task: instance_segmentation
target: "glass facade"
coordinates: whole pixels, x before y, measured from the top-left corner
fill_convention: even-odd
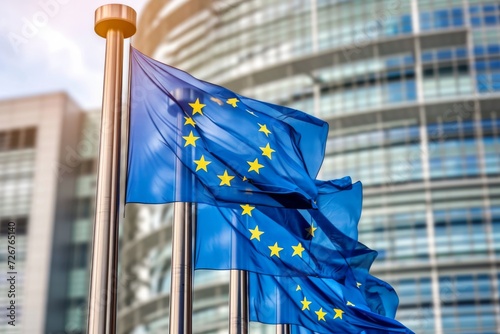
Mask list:
[[[394,285],[401,298],[397,318],[418,333],[496,333],[500,327],[499,283],[500,225],[500,68],[500,0],[376,0],[240,1],[223,0],[198,5],[183,1],[156,1],[146,6],[139,26],[136,45],[140,50],[162,61],[252,97],[301,109],[329,121],[331,128],[321,178],[326,179],[350,175],[364,184],[364,209],[359,228],[361,241],[380,253],[372,271]],[[140,267],[141,272],[157,275],[155,286],[137,298],[138,290],[128,291],[119,321],[121,333],[154,333],[169,305],[158,301],[168,297],[168,274],[168,260],[145,262],[125,259],[124,269]],[[218,278],[213,281],[207,276],[207,283],[218,287],[212,295],[202,289],[194,305],[200,305],[200,317],[215,320],[195,329],[195,333],[225,333],[227,324],[227,279]],[[159,252],[158,244],[167,245],[170,237],[167,227],[163,239],[151,239],[162,227],[137,218],[129,221],[131,231],[149,226],[144,234],[131,233],[124,241],[124,247],[144,247],[153,241],[156,256],[167,260],[170,254]],[[197,273],[197,283],[205,280],[207,273]],[[259,326],[255,331],[273,330],[269,327]],[[130,287],[138,283],[132,278]]]
[[[94,216],[97,156],[99,135],[100,112],[92,111],[83,114],[81,128],[78,134],[79,140],[77,147],[79,160],[74,170],[76,184],[71,205],[74,213],[71,223],[70,241],[67,247],[68,252],[67,266],[65,274],[67,281],[67,287],[63,301],[65,310],[63,328],[64,333],[86,333],[87,310],[88,306],[87,301],[89,286],[92,227]]]
[[[36,127],[18,128],[0,131],[0,239],[7,240],[9,221],[16,222],[16,232],[15,257],[14,262],[18,273],[16,283],[18,287],[15,292],[16,311],[18,316],[22,316],[24,299],[28,298],[25,294],[23,283],[25,279],[27,243],[26,235],[29,228],[29,218],[34,172],[36,136]],[[9,276],[4,272],[0,281],[0,290],[5,291],[0,298],[0,305],[9,305],[11,299],[8,295],[10,284],[7,280]],[[0,324],[0,332],[9,334],[20,333],[17,328],[10,325],[5,321]],[[0,260],[6,264],[9,256],[6,242],[0,250]]]

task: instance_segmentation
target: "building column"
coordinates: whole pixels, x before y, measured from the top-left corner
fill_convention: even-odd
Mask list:
[[[310,0],[311,14],[311,33],[312,49],[313,53],[317,53],[319,49],[318,44],[318,28],[317,7],[317,0]]]
[[[432,204],[432,198],[430,186],[429,144],[429,140],[427,130],[427,122],[424,104],[423,79],[423,74],[421,58],[420,33],[420,28],[418,0],[411,0],[412,22],[414,41],[415,72],[417,95],[417,99],[419,106],[420,132],[421,148],[422,180],[425,191],[426,223],[429,258],[432,294],[434,325],[434,333],[439,334],[443,334],[442,323],[442,317],[438,270],[437,265],[435,245],[435,239],[434,220]]]
[[[483,140],[483,129],[481,123],[482,120],[481,109],[478,99],[479,93],[477,88],[475,64],[474,44],[471,25],[470,23],[469,4],[469,0],[463,0],[464,16],[465,26],[467,27],[466,38],[468,58],[469,72],[472,78],[474,98],[473,115],[474,126],[476,134],[475,139],[477,142],[479,167],[480,171],[482,188],[483,204],[484,213],[483,218],[485,228],[485,232],[488,245],[488,257],[491,264],[490,271],[493,294],[493,305],[495,312],[495,317],[496,327],[500,329],[500,304],[497,302],[500,298],[498,277],[497,279],[498,268],[496,264],[496,257],[494,249],[493,231],[491,210],[490,197],[488,186],[488,177],[486,173],[485,158],[485,150]],[[463,108],[462,110],[467,111],[467,108]]]

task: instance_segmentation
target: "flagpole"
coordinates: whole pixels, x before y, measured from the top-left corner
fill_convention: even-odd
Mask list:
[[[174,216],[172,230],[171,288],[170,301],[169,328],[169,333],[173,333],[192,334],[192,284],[193,286],[192,259],[193,206],[191,203],[177,202],[174,205]]]
[[[118,241],[119,181],[121,134],[122,79],[123,71],[123,40],[132,36],[136,30],[136,12],[130,7],[119,4],[111,4],[98,7],[95,13],[95,32],[100,36],[106,39],[106,49],[100,137],[99,156],[96,191],[95,216],[93,231],[92,263],[91,270],[88,309],[87,329],[89,334],[104,334],[116,332]]]
[[[230,270],[230,296],[229,305],[230,309],[229,320],[229,334],[248,334],[248,276],[246,271],[238,270]]]
[[[289,334],[291,333],[290,326],[289,324],[279,324],[277,325],[276,326],[276,334]]]
[[[281,323],[283,317],[282,312],[283,314],[283,309],[280,303],[277,304],[276,316],[278,324],[276,324],[276,334],[290,334],[291,330],[290,325],[288,324],[281,324],[280,321]],[[276,299],[280,301],[281,289],[277,291]]]
[[[189,202],[175,202],[174,207],[172,231],[171,279],[170,292],[169,327],[169,333],[175,333],[192,334],[192,300],[193,278],[193,249],[192,240],[195,227],[195,220],[197,217],[197,205]],[[175,177],[178,183],[176,189],[176,199],[185,191],[191,191],[194,180],[192,175],[188,175],[184,165],[178,158],[175,163]],[[179,114],[177,118],[177,128],[182,128],[184,121],[182,115]],[[187,98],[184,91],[180,90],[175,92],[177,98],[182,99]],[[181,158],[185,153],[181,147],[177,147],[176,156]]]

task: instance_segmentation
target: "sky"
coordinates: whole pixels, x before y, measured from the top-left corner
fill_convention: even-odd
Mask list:
[[[105,40],[94,33],[94,15],[96,8],[115,1],[89,0],[8,0],[0,14],[0,99],[5,99],[59,91],[66,91],[83,109],[92,109],[99,108],[101,104],[105,48]],[[131,6],[139,13],[148,0],[123,0],[119,2]]]

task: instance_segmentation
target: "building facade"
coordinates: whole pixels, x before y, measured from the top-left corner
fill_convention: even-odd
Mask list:
[[[74,271],[69,274],[75,254],[74,234],[75,208],[78,204],[74,197],[78,192],[78,173],[81,164],[78,152],[82,143],[80,135],[85,114],[64,92],[0,101],[0,231],[1,243],[0,256],[4,264],[0,286],[2,293],[0,300],[2,306],[15,305],[15,319],[11,325],[5,319],[6,311],[3,307],[0,333],[64,333],[71,295],[78,284],[84,291],[81,300],[84,304],[87,292],[87,268],[83,269],[83,282],[77,282]],[[15,244],[7,243],[9,228],[15,224]],[[81,331],[79,325],[69,332],[75,333]]]
[[[47,312],[45,328],[45,333],[52,334],[82,334],[86,332],[91,253],[92,253],[92,233],[94,217],[96,182],[96,170],[99,145],[100,110],[80,111],[77,129],[72,134],[76,140],[74,146],[66,146],[65,160],[60,168],[60,173],[70,175],[74,182],[73,192],[68,195],[70,199],[69,209],[72,212],[69,225],[69,234],[62,239],[57,232],[55,235],[65,241],[64,253],[60,252],[54,253],[53,258],[65,253],[65,260],[64,265],[57,267],[52,266],[50,271],[51,279],[49,294],[48,310],[52,310],[52,306],[58,306],[58,312]],[[65,288],[61,289],[60,281],[56,280],[58,274],[65,283]],[[62,290],[62,294],[56,292]],[[100,307],[100,304],[93,307]]]
[[[145,6],[133,44],[141,51],[159,60],[187,71],[199,78],[220,84],[248,96],[285,105],[308,112],[330,122],[330,131],[326,156],[320,178],[327,179],[348,175],[364,183],[364,203],[359,236],[360,241],[379,251],[379,257],[372,269],[372,273],[393,284],[400,297],[398,319],[418,333],[496,333],[500,328],[499,280],[500,240],[500,44],[500,1],[484,0],[227,0],[211,1],[157,0]],[[119,325],[120,333],[158,333],[166,329],[168,309],[171,210],[167,207],[137,207],[130,207],[123,240],[122,267],[124,274]],[[196,273],[194,329],[195,333],[227,333],[227,276],[223,272]],[[255,327],[252,332],[273,330],[267,327]]]

